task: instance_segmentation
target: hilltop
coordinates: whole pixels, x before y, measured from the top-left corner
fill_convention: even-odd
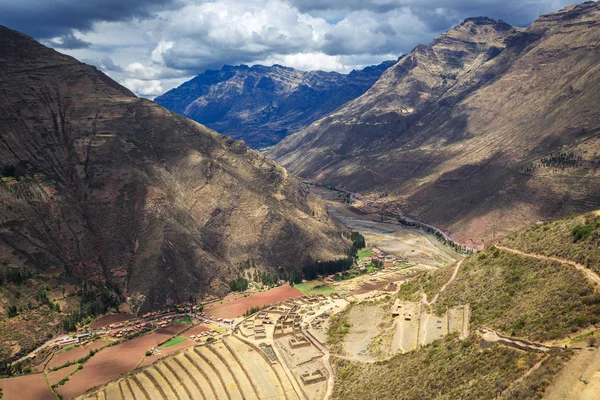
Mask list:
[[[274,145],[285,137],[307,126],[347,102],[356,98],[369,89],[387,68],[393,65],[396,61],[386,61],[381,64],[367,67],[361,70],[354,70],[348,74],[319,71],[300,71],[293,68],[279,65],[268,66],[256,65],[250,67],[246,65],[232,66],[226,65],[220,70],[209,70],[156,98],[156,102],[166,108],[199,122],[219,132],[245,141],[250,147],[258,149]]]
[[[308,180],[361,194],[374,205],[438,226],[461,242],[477,248],[537,221],[589,211],[600,205],[600,144],[598,137],[600,126],[597,110],[600,76],[596,71],[599,62],[600,4],[588,2],[542,16],[525,30],[483,17],[469,19],[426,45],[419,45],[392,67],[363,95],[299,132],[283,140],[268,153],[294,173]]]

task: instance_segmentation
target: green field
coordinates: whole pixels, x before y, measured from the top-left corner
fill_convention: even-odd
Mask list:
[[[177,321],[178,324],[192,324],[191,318],[188,316],[182,318]]]
[[[308,295],[322,294],[327,296],[338,291],[335,287],[327,285],[322,282],[314,280],[315,281],[310,281],[294,285],[294,289],[295,288],[299,290]]]
[[[368,257],[372,257],[376,255],[375,254],[371,249],[366,248],[358,252],[358,259],[361,260]]]
[[[175,345],[184,341],[188,339],[187,338],[180,336],[173,338],[168,341],[159,347],[166,348]]]

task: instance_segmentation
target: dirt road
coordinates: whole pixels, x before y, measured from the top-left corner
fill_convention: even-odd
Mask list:
[[[600,285],[600,276],[593,271],[583,265],[573,261],[566,259],[551,256],[547,256],[538,254],[528,253],[518,250],[499,245],[496,245],[497,248],[506,251],[521,255],[538,259],[543,260],[555,261],[556,262],[574,267],[578,270],[582,271],[586,276],[589,280],[598,285]]]
[[[458,261],[454,270],[453,273],[448,281],[441,287],[439,292],[435,295],[431,302],[428,302],[426,293],[422,293],[424,305],[425,304],[431,306],[429,305],[435,304],[438,299],[440,294],[445,290],[448,285],[454,281],[464,260],[459,260],[461,261]]]

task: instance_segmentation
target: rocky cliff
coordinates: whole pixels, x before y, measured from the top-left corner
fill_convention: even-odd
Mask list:
[[[600,206],[600,116],[597,111],[600,89],[600,6],[593,1],[542,16],[527,29],[515,28],[503,22],[481,17],[468,19],[454,29],[440,36],[428,45],[420,45],[386,72],[365,94],[278,144],[269,154],[293,172],[318,183],[328,184],[363,194],[373,202],[396,212],[401,212],[441,227],[461,242],[477,246],[520,228],[532,221],[587,211]]]
[[[0,26],[0,204],[0,268],[24,267],[35,272],[57,267],[81,278],[117,287],[143,310],[187,299],[191,296],[221,290],[225,280],[240,274],[240,264],[250,258],[263,269],[296,269],[309,260],[334,258],[344,253],[347,244],[319,201],[311,196],[303,184],[274,162],[251,150],[242,142],[220,135],[151,101],[139,98],[94,68],[43,46],[29,37]]]
[[[245,65],[235,66],[225,66],[220,70],[210,70],[156,98],[155,101],[166,108],[199,122],[221,133],[243,140],[252,148],[261,148],[271,146],[290,134],[303,128],[347,102],[359,96],[369,89],[387,68],[394,64],[392,60],[378,65],[369,67],[346,75],[335,72],[312,71],[305,72],[278,65],[268,67],[260,65],[249,67]]]

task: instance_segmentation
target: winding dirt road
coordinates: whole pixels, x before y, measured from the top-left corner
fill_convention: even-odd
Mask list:
[[[516,254],[528,257],[544,260],[554,261],[562,264],[567,265],[574,267],[578,270],[582,271],[588,279],[597,285],[600,285],[600,276],[596,273],[585,266],[571,260],[551,256],[539,255],[541,254],[527,253],[522,251],[499,245],[496,245],[496,248]]]

